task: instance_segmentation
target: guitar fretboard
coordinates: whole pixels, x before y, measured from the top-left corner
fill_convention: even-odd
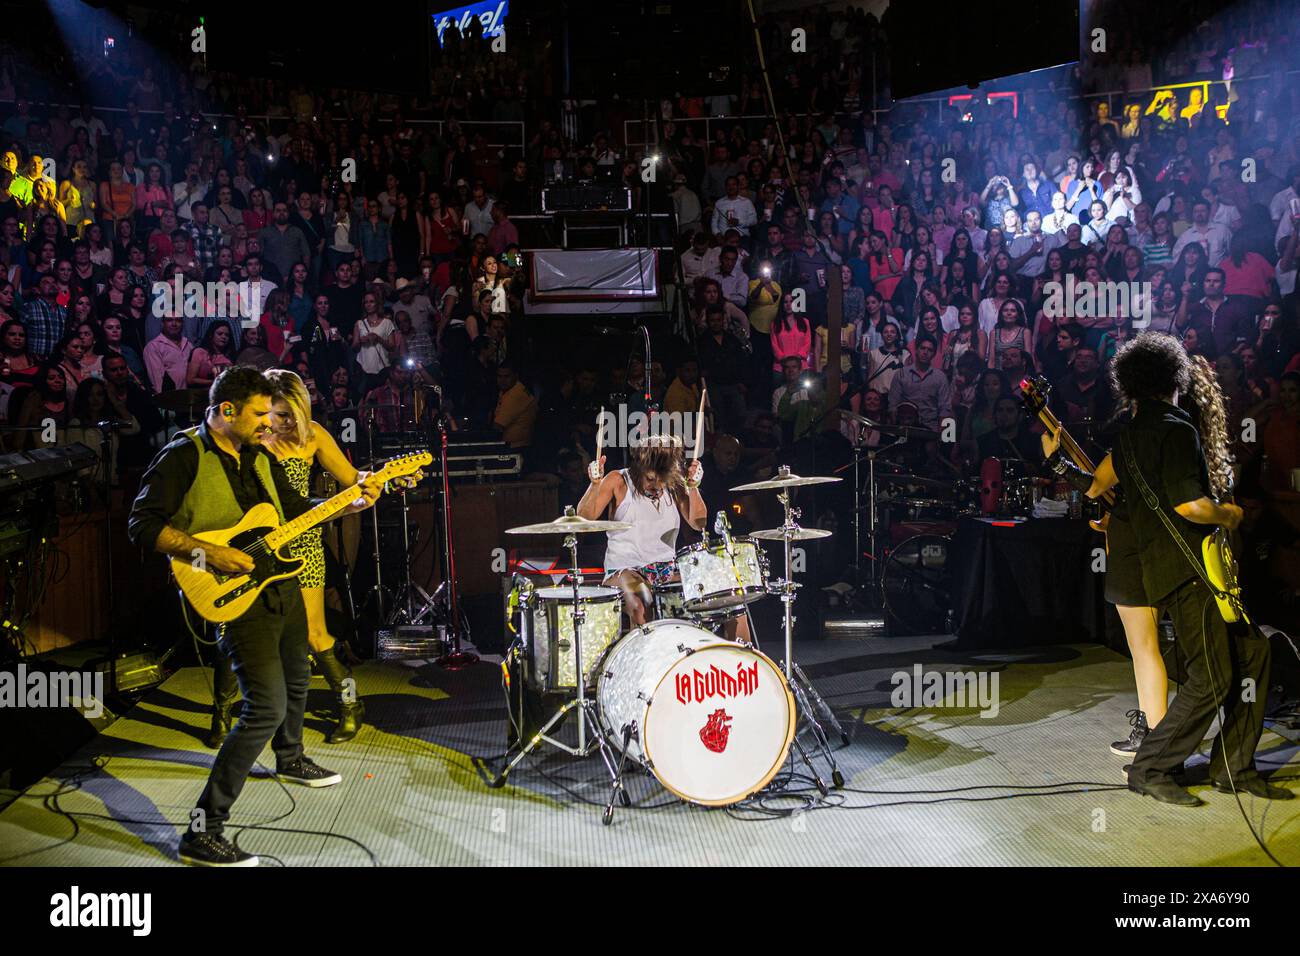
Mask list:
[[[362,496],[359,485],[353,485],[330,498],[301,515],[268,533],[265,540],[272,551],[278,550],[281,546],[342,511]]]

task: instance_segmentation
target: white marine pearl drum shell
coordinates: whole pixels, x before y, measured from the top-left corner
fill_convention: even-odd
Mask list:
[[[757,545],[747,538],[735,538],[732,542],[735,562],[722,542],[699,543],[678,551],[677,564],[683,587],[683,593],[686,609],[695,614],[727,610],[756,600],[766,595],[765,577]]]

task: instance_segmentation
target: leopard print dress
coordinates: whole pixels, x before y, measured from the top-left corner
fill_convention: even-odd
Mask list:
[[[318,525],[289,543],[288,553],[294,557],[304,559],[305,563],[298,575],[301,588],[323,588],[325,583],[325,563],[321,529]],[[314,458],[289,457],[282,460],[282,464],[293,487],[305,497],[310,497],[310,477]]]

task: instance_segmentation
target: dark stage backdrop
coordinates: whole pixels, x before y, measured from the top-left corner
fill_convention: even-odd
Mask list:
[[[315,89],[341,87],[384,90],[409,95],[428,93],[432,9],[422,0],[376,5],[367,13],[345,19],[326,14],[325,8],[273,2],[253,4],[241,0],[204,9],[209,69],[261,75],[271,74],[291,84],[300,80]]]

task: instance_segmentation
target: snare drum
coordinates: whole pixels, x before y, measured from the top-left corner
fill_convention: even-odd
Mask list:
[[[683,619],[689,616],[685,608],[683,593],[683,584],[679,581],[654,585],[652,589],[655,618],[660,619]]]
[[[686,609],[694,614],[708,614],[727,611],[757,600],[766,594],[766,579],[759,549],[753,540],[743,537],[732,538],[734,561],[722,542],[698,543],[678,552],[677,562],[682,582]]]
[[[558,586],[534,590],[528,605],[521,609],[521,635],[525,650],[524,680],[527,685],[540,692],[576,690],[576,667],[573,650],[573,587]],[[589,687],[597,662],[608,647],[618,639],[622,625],[622,597],[618,589],[598,586],[580,586],[578,590],[580,603],[585,615],[582,626],[582,652],[583,668]]]
[[[610,649],[597,674],[597,712],[602,732],[611,744],[651,772],[666,789],[685,800],[704,805],[721,806],[737,803],[765,787],[784,764],[796,727],[794,701],[780,669],[758,650],[718,638],[704,629],[685,621],[655,621],[632,631]]]

